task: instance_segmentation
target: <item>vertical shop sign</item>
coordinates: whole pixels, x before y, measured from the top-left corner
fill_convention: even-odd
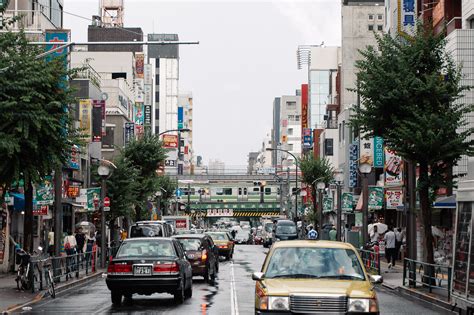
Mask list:
[[[375,135],[374,140],[374,168],[383,168],[384,166],[384,153],[383,142],[383,138]]]
[[[134,123],[132,122],[127,122],[126,124],[125,122],[125,127],[124,140],[125,146],[129,144],[134,138],[134,128],[135,130]]]
[[[92,141],[95,142],[100,142],[102,141],[103,121],[103,109],[102,104],[96,101],[93,101],[92,114]]]
[[[387,189],[386,192],[386,208],[389,209],[395,209],[403,207],[403,190],[401,189]]]
[[[142,53],[135,53],[135,67],[136,77],[140,79],[143,79],[144,77],[144,54]]]
[[[359,164],[367,163],[368,164],[372,166],[373,164],[373,153],[374,155],[373,146],[373,138],[368,138],[370,139],[361,139],[360,142],[360,155]]]
[[[303,146],[306,148],[310,148],[312,145],[312,132],[311,128],[304,128],[303,131]]]
[[[152,65],[150,64],[145,64],[144,67],[144,84],[147,85],[152,85]]]
[[[415,0],[398,0],[398,28],[398,33],[400,34],[413,35],[415,26]]]
[[[352,188],[357,187],[357,171],[358,164],[357,162],[359,157],[358,142],[357,140],[354,140],[352,144],[349,145],[349,187]]]
[[[342,193],[342,197],[341,195],[342,201],[341,208],[343,212],[347,212],[352,213],[353,211],[353,194],[349,192],[345,192],[347,193]]]
[[[144,125],[151,125],[151,105],[144,105]]]
[[[184,108],[182,107],[178,107],[178,129],[183,129],[184,113]]]
[[[385,148],[385,164],[384,168],[385,174],[385,186],[403,186],[403,163],[401,157],[397,155],[394,151],[387,148]]]
[[[147,105],[152,105],[152,86],[146,84],[144,87],[144,104]]]
[[[89,99],[81,99],[79,102],[79,127],[85,137],[84,139],[87,143],[91,141],[92,131],[92,107],[91,100]]]
[[[80,156],[79,158],[80,151],[78,146],[77,145],[74,145],[71,147],[71,151],[69,159],[67,165],[69,169],[79,170],[80,168]]]
[[[383,187],[375,186],[369,186],[368,189],[368,209],[369,211],[380,210],[383,208],[384,196],[384,189]]]

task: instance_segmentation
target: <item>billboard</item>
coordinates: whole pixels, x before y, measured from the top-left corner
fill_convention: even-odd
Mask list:
[[[385,186],[403,186],[403,162],[400,156],[396,155],[396,153],[392,150],[385,148],[385,164],[384,168],[385,176]]]
[[[92,129],[92,107],[91,100],[89,99],[81,99],[79,102],[79,127],[84,135],[84,139],[87,143],[91,141]]]
[[[136,77],[140,79],[143,79],[144,77],[144,53],[137,53],[139,52],[135,53],[135,69]]]
[[[178,147],[178,136],[176,135],[169,135],[165,134],[162,138],[163,142],[163,147],[166,148],[173,148],[173,149]]]

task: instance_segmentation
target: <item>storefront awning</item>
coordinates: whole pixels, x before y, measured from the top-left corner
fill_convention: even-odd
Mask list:
[[[433,205],[433,208],[436,209],[456,209],[456,196],[454,195],[450,196],[444,197],[438,197],[435,201]]]
[[[12,192],[12,193],[9,194],[14,198],[14,203],[13,207],[14,211],[24,211],[25,209],[25,199],[24,194]],[[33,207],[37,206],[36,205],[36,201],[34,198],[33,203]]]

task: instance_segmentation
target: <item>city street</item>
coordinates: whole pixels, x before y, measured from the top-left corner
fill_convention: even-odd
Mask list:
[[[131,302],[125,301],[121,307],[113,307],[110,298],[110,293],[103,278],[90,285],[72,289],[68,292],[53,299],[46,298],[40,302],[32,305],[31,311],[24,311],[25,314],[53,313],[64,314],[76,312],[86,314],[121,313],[140,313],[179,314],[254,314],[254,282],[251,278],[251,272],[260,270],[267,250],[257,245],[242,245],[236,247],[233,261],[221,261],[220,269],[217,283],[213,286],[209,285],[196,276],[193,286],[193,297],[181,305],[175,305],[171,295],[163,294],[155,294],[151,296],[134,295]],[[435,308],[428,308],[413,301],[397,295],[380,286],[378,292],[381,314],[446,314],[445,311]]]

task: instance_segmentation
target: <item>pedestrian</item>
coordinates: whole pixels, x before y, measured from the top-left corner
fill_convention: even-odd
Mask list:
[[[307,236],[308,238],[309,239],[316,240],[318,236],[318,234],[316,230],[314,228],[312,224],[310,227],[310,229]]]
[[[54,256],[54,232],[52,231],[51,230],[48,234],[48,252],[50,256]]]
[[[335,226],[334,227],[334,224],[329,232],[329,240],[334,241],[338,240],[337,239],[337,231]]]
[[[79,227],[75,236],[76,241],[77,245],[77,264],[81,263],[81,267],[83,265],[83,261],[84,259],[83,254],[84,256],[85,240],[85,235],[84,235],[82,227]]]
[[[379,236],[380,236],[378,232],[378,228],[375,224],[373,227],[373,232],[370,237],[371,242],[378,242]]]
[[[396,257],[395,258],[396,242],[396,237],[392,226],[388,226],[388,230],[385,234],[384,239],[386,243],[385,248],[386,257],[388,265],[388,269],[395,265]]]
[[[67,274],[68,274],[74,270],[75,260],[74,261],[74,256],[76,252],[77,244],[75,236],[72,234],[71,230],[68,230],[65,237],[64,238],[64,249],[66,253],[67,256],[66,261],[66,269]]]
[[[86,263],[86,267],[87,269],[89,265],[91,260],[93,247],[95,241],[95,237],[92,231],[91,231],[85,235],[86,239],[86,248],[85,253]]]
[[[399,226],[395,231],[396,243],[395,250],[395,254],[397,261],[399,258],[401,245],[402,245],[403,236],[402,234],[402,230]]]

